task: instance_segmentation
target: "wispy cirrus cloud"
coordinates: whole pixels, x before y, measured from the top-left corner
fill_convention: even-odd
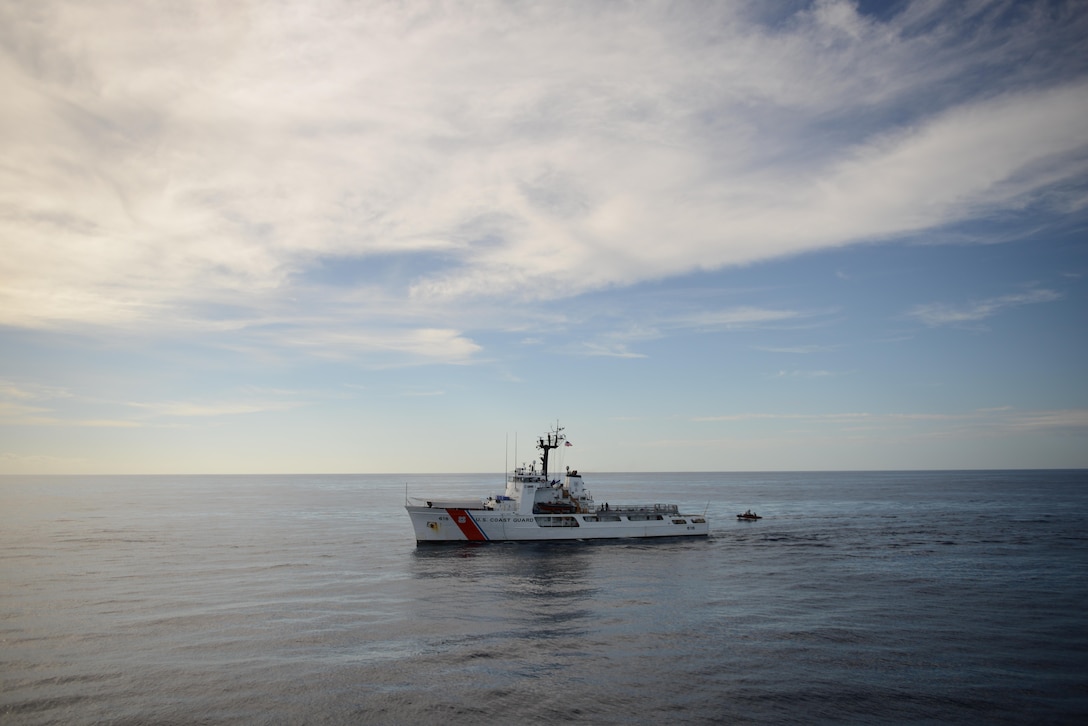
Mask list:
[[[482,347],[457,330],[437,328],[390,327],[347,325],[341,330],[295,328],[285,335],[282,331],[269,334],[278,338],[282,347],[306,350],[316,355],[337,358],[345,358],[362,355],[376,360],[383,356],[405,363],[467,363]]]
[[[827,370],[779,370],[773,376],[777,378],[819,378],[830,377],[838,375],[836,372]]]
[[[831,345],[812,344],[808,345],[786,346],[753,346],[752,349],[766,352],[803,355],[831,352],[839,349],[839,346]]]
[[[46,407],[27,405],[10,401],[0,401],[0,421],[13,423],[18,422],[32,423],[36,421],[45,421],[52,420],[46,415],[52,410]]]
[[[55,426],[89,428],[135,428],[141,426],[139,422],[125,419],[89,418],[64,414],[51,407],[22,405],[6,401],[0,401],[0,425],[9,426],[50,427]]]
[[[61,387],[42,384],[35,382],[18,382],[7,380],[0,380],[0,399],[6,399],[14,401],[27,401],[71,398],[73,394],[68,390]]]
[[[92,419],[62,415],[56,409],[57,403],[67,402],[76,397],[66,388],[25,381],[0,380],[0,425],[17,426],[51,426],[60,425],[102,427],[107,426],[127,426],[128,422],[103,419]]]
[[[680,333],[736,332],[778,327],[783,324],[790,324],[825,316],[827,311],[807,311],[749,306],[738,306],[685,312],[680,311],[666,312],[654,311],[626,312],[633,320],[618,328],[609,328],[573,350],[585,355],[630,358],[647,357],[642,353],[633,351],[631,347],[637,343],[659,339]]]
[[[1033,289],[1027,291],[973,301],[958,305],[942,303],[933,303],[918,305],[907,312],[907,316],[932,327],[961,325],[975,323],[995,315],[1006,309],[1027,305],[1055,301],[1061,299],[1061,294],[1056,291],[1047,289]]]
[[[937,426],[946,431],[950,426],[959,431],[972,431],[978,434],[1060,430],[1081,431],[1088,429],[1088,409],[1021,410],[1011,407],[997,407],[959,412],[914,412],[766,413],[739,413],[692,417],[691,421],[705,423],[726,423],[793,422],[823,426],[844,427],[889,428],[907,426]]]
[[[824,314],[820,311],[801,311],[786,309],[778,309],[750,306],[739,306],[715,310],[707,310],[689,314],[681,314],[662,317],[661,324],[676,329],[729,330],[767,326],[785,321],[794,321]]]
[[[255,390],[244,393],[240,398],[198,401],[176,400],[172,401],[116,403],[83,396],[64,388],[43,385],[31,382],[0,381],[0,425],[25,426],[53,426],[107,428],[136,428],[151,425],[152,419],[171,418],[205,418],[290,410],[307,404],[308,399],[304,392],[281,390]],[[127,415],[126,410],[139,412],[136,416]],[[122,415],[102,416],[103,411]]]
[[[1088,86],[1080,47],[1088,22],[1075,3],[1040,8],[999,3],[912,3],[880,20],[844,0],[803,4],[783,18],[761,3],[571,6],[496,3],[432,6],[323,0],[279,12],[258,5],[43,1],[3,8],[5,111],[0,112],[0,236],[0,325],[65,331],[83,326],[189,336],[225,330],[267,347],[282,338],[261,336],[269,320],[284,320],[286,344],[341,355],[403,355],[402,360],[465,362],[479,353],[465,318],[471,299],[497,301],[511,317],[532,315],[525,303],[903,235],[1054,199],[1088,172]],[[351,265],[360,273],[348,285],[313,273]],[[985,314],[981,310],[932,310],[915,316],[931,320]],[[706,324],[728,327],[746,322],[721,318]],[[358,332],[337,336],[347,318]]]
[[[7,473],[37,473],[43,469],[48,470],[66,469],[78,471],[89,463],[89,459],[82,457],[59,456],[3,451],[0,455],[0,467]]]
[[[299,407],[302,403],[286,401],[219,401],[207,402],[185,401],[163,401],[161,402],[134,402],[127,405],[148,416],[155,417],[204,418],[290,410]]]

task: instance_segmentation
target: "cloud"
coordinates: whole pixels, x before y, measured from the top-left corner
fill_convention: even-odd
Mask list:
[[[838,350],[839,346],[831,345],[799,345],[797,346],[751,346],[755,350],[774,353],[797,354],[802,355],[807,354],[831,352]]]
[[[1031,304],[1056,301],[1062,297],[1056,291],[1045,289],[1034,289],[1025,292],[1006,295],[975,301],[960,306],[941,303],[934,303],[917,305],[906,314],[930,327],[949,325],[960,325],[977,322],[992,316],[1006,309]]]
[[[83,457],[68,457],[32,454],[5,451],[0,453],[0,468],[6,473],[20,473],[24,471],[28,473],[38,473],[45,469],[53,469],[57,468],[72,469],[79,473],[91,460]]]
[[[295,402],[275,401],[223,401],[208,403],[185,401],[165,401],[167,402],[135,403],[127,404],[153,417],[209,417],[230,416],[275,411],[282,411],[297,408],[300,404]]]
[[[627,344],[619,341],[591,341],[583,344],[582,353],[589,356],[624,358],[647,358],[645,354],[635,352],[630,350]]]
[[[814,312],[804,313],[791,310],[762,308],[751,306],[743,306],[727,309],[702,311],[688,315],[679,315],[664,319],[662,323],[674,328],[707,329],[739,329],[765,326],[769,324],[812,316],[818,314]]]
[[[745,306],[682,312],[661,312],[654,309],[661,304],[662,297],[652,299],[652,304],[640,306],[648,309],[636,311],[625,309],[623,327],[607,329],[592,340],[584,342],[571,350],[578,354],[627,358],[644,358],[645,354],[632,351],[630,347],[636,343],[658,339],[679,333],[692,333],[747,331],[775,327],[782,323],[823,316],[825,311],[801,311]]]
[[[735,422],[769,420],[786,420],[836,422],[853,422],[861,420],[869,420],[874,416],[870,413],[854,412],[847,413],[817,414],[783,413],[743,413],[693,417],[692,420],[698,422]]]
[[[35,406],[29,406],[7,401],[0,401],[0,420],[5,422],[24,421],[47,420],[42,414],[48,413],[51,409]]]
[[[946,413],[926,412],[892,412],[882,413],[860,412],[824,413],[740,413],[691,417],[693,422],[712,423],[795,422],[816,424],[822,427],[828,426],[878,428],[898,428],[909,426],[944,424],[943,431],[969,431],[979,434],[1027,433],[1059,430],[1080,431],[1088,429],[1088,409],[1067,409],[1026,411],[1008,407],[998,407],[961,412]]]
[[[55,426],[105,428],[132,428],[148,426],[146,418],[169,417],[214,417],[287,410],[304,405],[298,398],[301,392],[288,390],[252,389],[246,400],[223,400],[212,402],[177,401],[132,403],[124,404],[129,409],[138,409],[144,420],[86,415],[85,410],[88,405],[99,411],[117,407],[111,403],[74,394],[66,389],[34,383],[5,381],[0,380],[0,424],[23,426]],[[72,405],[60,410],[46,405],[50,400]],[[258,398],[262,393],[267,397]]]
[[[913,3],[885,21],[866,16],[848,1],[817,2],[775,19],[762,3],[575,5],[358,3],[323,0],[302,5],[43,1],[4,9],[0,79],[7,93],[0,119],[0,238],[0,325],[44,329],[103,329],[192,336],[210,331],[337,356],[368,355],[460,363],[472,360],[481,348],[463,332],[473,299],[498,301],[511,316],[528,316],[526,303],[872,240],[892,239],[1048,200],[1088,172],[1088,86],[1079,49],[1088,21],[1073,3],[1042,11],[999,4]],[[351,263],[361,272],[351,285],[334,285],[312,271]],[[706,324],[727,327],[747,322],[721,319]]]
[[[299,327],[280,339],[279,343],[284,346],[308,350],[314,354],[336,358],[347,358],[368,353],[373,361],[379,356],[394,356],[396,360],[418,363],[468,363],[482,347],[457,331],[450,329],[428,328],[385,329],[375,326],[368,329],[359,327],[345,330],[307,330]]]
[[[773,376],[777,378],[818,378],[829,377],[837,375],[835,372],[824,370],[780,370]]]
[[[137,422],[119,419],[90,419],[58,414],[53,408],[21,405],[9,401],[0,401],[0,425],[9,426],[54,426],[100,428],[132,428],[142,426]]]
[[[64,388],[31,382],[17,382],[6,380],[0,380],[0,399],[4,398],[21,401],[70,398],[74,395]]]
[[[1024,432],[1057,429],[1073,431],[1081,431],[1088,430],[1088,409],[1067,409],[1065,410],[1036,411],[1012,414],[1004,424],[1006,428]]]
[[[83,419],[76,417],[59,415],[49,402],[66,400],[75,398],[74,394],[64,388],[23,381],[0,380],[0,425],[15,426],[49,426],[116,427],[131,426],[129,422],[104,419]]]

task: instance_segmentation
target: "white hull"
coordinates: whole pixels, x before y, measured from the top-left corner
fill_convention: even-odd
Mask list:
[[[709,526],[704,516],[673,513],[638,512],[622,513],[599,512],[592,514],[520,514],[515,512],[477,509],[445,508],[422,505],[407,505],[418,543],[435,542],[542,541],[699,536],[708,536]]]

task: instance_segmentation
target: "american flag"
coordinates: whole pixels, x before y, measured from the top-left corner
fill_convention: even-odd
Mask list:
[[[566,441],[565,444],[566,447],[570,447],[573,445],[570,441]]]

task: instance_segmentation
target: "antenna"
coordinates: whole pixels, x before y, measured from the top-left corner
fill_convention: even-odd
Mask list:
[[[563,438],[562,429],[558,424],[558,419],[555,430],[538,439],[537,448],[541,450],[542,476],[547,481],[549,474],[549,454],[551,450],[560,448]]]

